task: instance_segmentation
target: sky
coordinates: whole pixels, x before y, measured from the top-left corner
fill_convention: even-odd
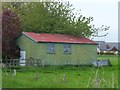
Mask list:
[[[90,24],[94,24],[97,27],[101,27],[102,25],[109,26],[110,26],[110,28],[108,32],[107,30],[108,34],[106,37],[99,37],[99,38],[97,37],[92,40],[99,41],[114,42],[118,42],[118,4],[119,0],[62,0],[65,1],[69,1],[71,5],[72,3],[74,8],[75,8],[74,12],[78,11],[76,10],[81,10],[80,12],[83,16],[87,17],[91,17],[89,16],[93,17],[94,21]],[[98,34],[101,35],[102,35],[103,32],[102,32],[100,33]]]

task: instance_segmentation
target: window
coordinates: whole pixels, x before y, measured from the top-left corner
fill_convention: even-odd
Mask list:
[[[50,54],[54,54],[55,52],[55,44],[53,43],[49,43],[48,46],[48,53]]]
[[[71,44],[64,44],[64,53],[67,54],[71,54]]]

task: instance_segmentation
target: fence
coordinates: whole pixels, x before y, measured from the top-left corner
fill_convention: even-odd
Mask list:
[[[72,65],[72,66],[81,66],[81,65],[84,65],[84,64],[78,62],[77,64],[75,64],[74,63],[72,64],[70,62],[69,58],[63,62],[62,64],[55,64],[55,61],[54,61],[51,63],[48,60],[46,65],[46,62],[44,61],[44,59],[35,59],[31,57],[29,59],[23,59],[21,60],[21,59],[2,59],[2,62],[5,65],[5,67],[17,67],[17,66],[38,66],[39,67],[39,66],[43,66],[44,67],[44,66],[48,66],[48,65]],[[95,65],[93,64],[94,62],[86,64],[85,65]],[[100,55],[99,59],[100,59],[100,57],[103,57],[103,55]],[[109,56],[106,57],[106,55],[105,56],[108,60]],[[107,58],[108,57],[108,58]],[[96,61],[97,61],[97,60]]]
[[[17,59],[3,59],[2,62],[3,63],[5,67],[11,67],[24,66],[42,66],[41,60],[39,59],[35,59],[29,58],[31,59],[21,59],[23,60]]]
[[[62,65],[69,66],[79,66],[83,65],[81,66],[85,65],[90,66],[93,64],[69,64],[68,60],[62,64],[56,64],[52,63],[54,64],[48,64],[50,63],[45,64],[44,60],[39,59],[35,59],[31,58],[29,59],[21,59],[23,60],[17,59],[3,59],[2,62],[4,66],[9,68],[10,67],[26,66],[34,66],[38,67],[51,66],[51,65],[54,66],[62,66],[60,65],[64,66]]]

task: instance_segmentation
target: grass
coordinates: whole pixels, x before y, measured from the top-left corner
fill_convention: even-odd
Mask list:
[[[2,82],[3,88],[95,88],[97,87],[96,82],[97,78],[100,78],[100,83],[99,87],[102,88],[118,88],[118,56],[108,56],[112,64],[112,66],[110,67],[102,67],[99,69],[94,67],[86,66],[72,67],[74,66],[57,66],[39,67],[27,67],[21,68],[17,70],[17,76],[15,77],[12,76],[13,71],[12,69],[10,73],[9,71],[7,76],[3,70],[2,77],[3,75]],[[106,56],[105,56],[101,55],[103,56],[98,57],[98,59],[106,59]],[[66,81],[63,80],[64,75],[66,75]]]

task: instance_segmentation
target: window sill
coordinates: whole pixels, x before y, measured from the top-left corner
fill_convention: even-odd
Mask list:
[[[55,53],[46,53],[49,54],[57,54]]]
[[[62,53],[65,54],[73,54],[71,53]]]

